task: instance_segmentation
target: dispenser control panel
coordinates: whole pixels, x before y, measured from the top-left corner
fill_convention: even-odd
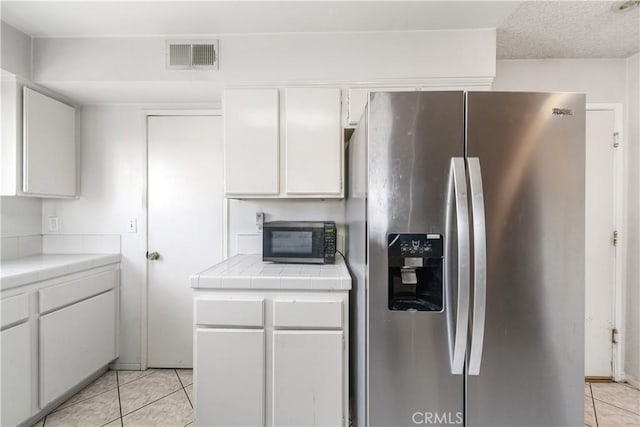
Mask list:
[[[389,233],[388,238],[388,309],[394,311],[416,311],[439,312],[444,311],[443,294],[444,235],[437,233]]]
[[[389,234],[388,238],[389,256],[400,257],[442,258],[443,254],[443,235],[435,233],[428,234]]]

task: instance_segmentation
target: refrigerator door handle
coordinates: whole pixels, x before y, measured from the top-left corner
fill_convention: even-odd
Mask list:
[[[466,355],[469,317],[470,291],[470,260],[469,221],[465,163],[464,158],[452,158],[449,177],[446,216],[446,231],[445,244],[448,248],[445,252],[445,290],[451,296],[452,289],[449,277],[449,262],[447,262],[450,253],[449,249],[451,233],[452,206],[455,202],[455,216],[457,232],[457,290],[456,315],[454,320],[452,307],[448,307],[449,329],[449,340],[451,363],[451,373],[457,375],[463,375]]]
[[[471,195],[471,203],[473,224],[474,260],[474,296],[472,322],[471,343],[468,368],[468,375],[479,375],[481,363],[485,330],[486,298],[487,257],[486,244],[486,229],[484,199],[481,169],[479,158],[470,156],[467,160]]]

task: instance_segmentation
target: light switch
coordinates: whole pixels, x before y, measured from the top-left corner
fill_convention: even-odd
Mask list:
[[[135,218],[131,218],[133,219],[129,219],[128,226],[128,232],[131,233],[137,233],[137,219]]]
[[[58,232],[59,230],[59,218],[57,217],[48,217],[48,232]]]

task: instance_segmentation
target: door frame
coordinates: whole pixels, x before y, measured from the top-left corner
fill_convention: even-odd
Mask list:
[[[624,214],[625,199],[624,194],[624,185],[626,168],[625,161],[625,145],[623,121],[623,103],[586,103],[586,111],[612,111],[614,115],[614,137],[619,145],[615,148],[614,155],[614,230],[618,230],[619,242],[614,249],[613,308],[613,315],[614,327],[618,332],[616,337],[617,343],[612,345],[613,349],[612,356],[612,376],[614,381],[625,381],[624,364],[625,336],[625,304],[626,282],[624,274],[626,247],[625,221]]]
[[[144,110],[142,114],[144,123],[145,143],[143,185],[143,202],[145,215],[143,219],[146,233],[145,238],[147,250],[148,250],[149,233],[148,222],[149,213],[148,210],[148,181],[149,143],[148,118],[156,116],[223,116],[221,108],[205,109],[169,109],[165,110],[159,109],[152,109]],[[145,259],[145,275],[143,293],[141,300],[141,350],[140,369],[145,371],[148,367],[148,311],[149,283],[148,264]],[[223,256],[226,257],[227,237],[228,222],[227,213],[228,200],[224,197],[223,208]],[[220,136],[224,139],[224,135]]]

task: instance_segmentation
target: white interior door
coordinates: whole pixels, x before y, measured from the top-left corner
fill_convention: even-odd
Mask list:
[[[612,238],[615,227],[615,162],[613,140],[615,124],[614,110],[591,110],[586,113],[586,279],[585,377],[612,377],[612,358],[613,354],[612,331],[614,327],[615,257],[615,249]]]
[[[158,260],[148,260],[148,367],[192,367],[192,342],[193,328],[192,291],[190,287],[189,276],[223,259],[223,154],[221,130],[221,118],[217,116],[153,116],[148,118],[148,251],[159,253]]]

